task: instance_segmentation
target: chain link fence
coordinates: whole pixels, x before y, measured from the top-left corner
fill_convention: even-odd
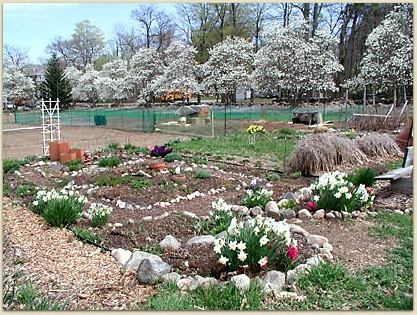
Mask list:
[[[61,110],[60,115],[61,125],[66,126],[95,127],[131,131],[153,132],[158,131],[169,134],[200,137],[211,137],[227,135],[244,129],[251,123],[256,122],[291,121],[294,110],[298,107],[278,107],[253,105],[255,106],[229,106],[211,106],[209,115],[202,119],[180,124],[180,117],[174,113],[180,106],[171,106],[136,108],[109,108]],[[310,108],[322,112],[323,121],[345,122],[355,113],[363,113],[363,106],[334,106],[329,108],[316,106]],[[15,123],[34,125],[41,125],[41,112],[29,112],[15,113]]]

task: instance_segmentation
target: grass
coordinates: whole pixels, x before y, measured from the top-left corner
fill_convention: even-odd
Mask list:
[[[67,307],[67,303],[54,302],[47,296],[37,291],[31,281],[23,283],[20,274],[15,274],[10,278],[6,279],[4,272],[3,274],[3,309],[6,310],[65,310]]]
[[[387,252],[387,264],[381,267],[371,267],[352,273],[344,264],[324,263],[313,269],[309,275],[301,277],[297,283],[300,293],[307,297],[306,301],[294,304],[283,302],[277,304],[272,308],[279,309],[290,309],[309,310],[316,309],[333,310],[338,309],[361,310],[413,310],[413,301],[409,295],[413,293],[413,216],[379,214],[376,219],[377,225],[370,227],[370,234],[376,237],[383,238],[396,237],[400,242],[400,246]]]
[[[6,174],[11,173],[15,171],[18,171],[21,165],[20,162],[20,160],[14,159],[6,159],[4,160],[3,161],[3,174]]]
[[[389,161],[385,163],[385,168],[386,166],[389,170],[398,169],[396,168],[401,168],[403,163],[402,159],[400,160],[395,160]]]
[[[267,159],[272,161],[281,162],[288,158],[298,141],[294,139],[275,139],[272,133],[267,133],[259,137],[255,144],[251,145],[249,143],[249,137],[247,133],[241,132],[236,133],[225,137],[205,138],[206,139],[198,138],[173,144],[172,147],[180,152],[198,154],[208,153],[213,156],[218,155],[237,156],[246,157]]]
[[[261,289],[253,284],[248,291],[241,293],[239,289],[230,284],[223,286],[213,286],[206,290],[199,288],[186,294],[181,294],[175,284],[171,282],[167,286],[160,285],[158,295],[148,298],[146,303],[140,306],[140,310],[227,310],[258,310],[262,309]]]
[[[82,167],[82,161],[80,159],[76,159],[76,160],[66,162],[65,165],[67,165],[69,169],[70,172],[77,171]]]
[[[139,178],[138,179],[134,179],[131,183],[131,187],[134,189],[142,189],[146,187],[150,187],[154,185],[153,183],[145,179]]]

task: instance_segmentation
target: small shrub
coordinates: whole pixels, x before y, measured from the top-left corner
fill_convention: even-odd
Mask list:
[[[292,135],[296,134],[296,131],[292,129],[284,128],[283,129],[279,129],[278,132],[279,134],[284,135]]]
[[[33,203],[34,211],[42,215],[46,221],[50,223],[53,226],[63,228],[73,223],[79,217],[83,210],[84,204],[88,201],[84,196],[80,195],[78,191],[69,191],[62,189],[58,191],[53,189],[48,191],[44,190],[37,191],[36,199]]]
[[[173,151],[173,149],[169,148],[164,145],[162,146],[156,146],[151,150],[150,155],[158,157],[165,157],[165,156]]]
[[[81,227],[74,226],[73,228],[74,232],[81,236],[83,238],[89,241],[96,243],[101,243],[102,239],[100,234],[98,233],[93,233],[92,231],[80,228]]]
[[[100,175],[94,179],[93,178],[93,183],[98,186],[116,186],[121,184],[130,183],[134,178],[135,177],[127,176],[123,177],[115,175],[107,174],[103,174],[101,175]]]
[[[284,209],[293,209],[296,205],[296,201],[292,199],[284,199],[282,203],[282,200],[279,204],[280,207]]]
[[[18,171],[21,165],[19,160],[15,159],[7,159],[3,160],[3,174],[6,174],[11,173],[15,171]]]
[[[172,152],[168,154],[167,154],[164,159],[167,162],[172,162],[176,160],[180,161],[181,160],[183,159],[182,155],[178,153],[174,153]]]
[[[393,161],[389,161],[385,163],[385,168],[386,166],[389,170],[398,169],[396,168],[401,168],[403,163],[403,161],[401,160],[391,160]]]
[[[195,175],[196,178],[203,179],[210,178],[212,176],[210,172],[206,170],[200,170],[196,172]]]
[[[247,207],[250,208],[257,206],[264,208],[267,203],[272,200],[272,196],[273,192],[265,189],[260,186],[259,183],[259,179],[255,178],[250,183],[246,188],[246,193],[244,197],[243,196],[242,204]]]
[[[266,176],[267,180],[270,181],[277,181],[281,178],[280,177],[278,174],[274,173],[268,173]]]
[[[27,183],[29,184],[24,184],[16,188],[15,193],[20,196],[24,197],[29,196],[33,196],[36,194],[37,188],[35,184],[33,183]]]
[[[317,203],[317,208],[329,211],[333,210],[336,211],[343,211],[352,212],[356,210],[359,210],[363,207],[369,207],[373,204],[374,195],[369,194],[363,183],[356,187],[349,180],[348,182],[346,173],[336,172],[323,174],[314,184],[310,185],[310,189],[312,189],[313,201]]]
[[[132,153],[137,154],[141,154],[148,155],[149,153],[149,152],[146,148],[140,147],[134,147],[136,148],[132,149]]]
[[[212,207],[213,211],[210,211],[208,220],[198,219],[197,224],[197,228],[200,234],[204,234],[208,233],[212,235],[215,235],[221,232],[226,230],[230,223],[233,217],[233,213],[231,211],[231,206],[226,203],[221,197],[216,202],[212,202]]]
[[[29,156],[24,158],[20,161],[20,165],[23,166],[32,162],[36,160],[36,156]]]
[[[110,142],[107,147],[111,150],[116,150],[119,146],[120,145],[116,142]]]
[[[365,185],[365,187],[372,187],[375,182],[376,172],[372,169],[369,168],[365,169],[357,169],[352,173],[348,175],[347,179],[351,182],[357,187],[361,184]]]
[[[88,210],[88,214],[90,214],[91,218],[91,223],[92,227],[99,227],[103,226],[107,223],[109,214],[113,211],[113,208],[109,206],[98,203],[91,203],[91,204]]]
[[[266,218],[261,216],[257,216],[244,222],[238,222],[236,218],[232,219],[230,224],[227,229],[227,234],[225,238],[214,239],[214,251],[219,258],[219,263],[224,265],[228,271],[235,271],[240,267],[247,265],[252,272],[256,272],[262,269],[272,269],[283,266],[288,269],[294,266],[298,258],[298,250],[296,240],[291,239],[289,231],[289,225],[284,221],[278,222],[271,218]]]
[[[9,196],[10,194],[10,188],[8,184],[4,182],[4,179],[3,181],[3,196]]]
[[[76,160],[66,162],[65,164],[68,166],[69,170],[70,171],[72,172],[77,171],[81,168],[82,164],[82,161],[80,159],[76,159]]]
[[[135,148],[135,146],[128,142],[128,143],[125,144],[124,147],[125,150],[131,150]]]
[[[146,187],[150,187],[153,186],[153,183],[145,179],[140,178],[132,181],[131,186],[134,189],[142,189]]]
[[[99,162],[99,166],[102,167],[114,167],[120,164],[120,158],[118,157],[103,157]]]

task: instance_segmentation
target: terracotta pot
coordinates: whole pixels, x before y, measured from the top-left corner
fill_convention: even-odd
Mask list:
[[[68,153],[75,153],[76,155],[76,159],[82,160],[83,155],[84,151],[84,148],[79,148],[77,149],[70,149],[70,152]]]
[[[186,180],[186,176],[172,175],[172,180],[175,182],[185,182]]]
[[[60,162],[63,163],[70,161],[72,161],[76,159],[76,153],[61,153],[60,156]]]
[[[58,145],[59,149],[59,154],[66,153],[70,153],[70,149],[71,149],[73,143],[71,142],[73,141],[61,141],[63,142]]]
[[[157,164],[149,165],[149,168],[155,170],[163,170],[165,168],[166,164],[164,163],[161,163]]]
[[[59,144],[63,142],[61,141],[51,141],[50,143],[49,141],[49,145],[50,159],[52,161],[60,161]]]

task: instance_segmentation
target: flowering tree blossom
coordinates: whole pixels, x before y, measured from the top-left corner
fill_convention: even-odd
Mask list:
[[[126,79],[127,75],[127,68],[122,59],[116,59],[105,64],[104,63],[103,70],[99,74],[95,83],[97,87],[99,98],[106,100],[110,99],[114,99],[118,101],[127,97]]]
[[[152,98],[154,95],[153,90],[149,86],[151,82],[157,78],[157,76],[161,75],[163,70],[163,65],[161,55],[156,49],[150,48],[143,48],[138,51],[132,58],[130,62],[131,67],[127,75],[126,80],[128,91],[130,97],[135,97]]]
[[[254,54],[254,46],[250,42],[243,38],[237,37],[228,37],[223,41],[216,45],[211,49],[209,51],[210,56],[208,60],[204,65],[202,70],[205,76],[202,84],[207,92],[223,94],[226,98],[227,103],[231,100],[231,97],[235,92],[237,88],[241,88],[250,87],[250,74],[252,70],[252,66]]]
[[[83,74],[79,76],[78,82],[73,89],[73,98],[78,100],[85,101],[90,101],[95,102],[99,100],[99,92],[97,88],[96,82],[98,78],[99,72],[95,70],[92,65],[87,65]]]
[[[69,66],[64,70],[64,74],[69,83],[71,87],[71,88],[75,88],[77,85],[79,81],[80,76],[82,75],[82,71],[73,66]]]
[[[308,33],[308,26],[304,21],[299,23],[289,25],[283,28],[277,27],[270,29],[265,35],[266,42],[264,46],[259,50],[255,56],[253,78],[255,87],[263,91],[271,91],[275,90],[280,86],[287,89],[292,89],[295,95],[299,97],[303,93],[314,91],[335,91],[336,87],[334,82],[334,78],[337,72],[344,69],[339,63],[332,49],[336,44],[336,39],[328,33],[321,31],[317,31],[314,37],[309,38]]]
[[[197,51],[194,47],[184,44],[179,41],[173,41],[165,51],[165,58],[164,60],[165,66],[163,70],[163,74],[156,78],[152,84],[152,87],[157,94],[162,94],[166,92],[166,90],[171,89],[181,91],[186,94],[188,90],[194,93],[199,91],[199,86],[196,77],[196,62],[195,58]]]
[[[406,87],[412,85],[413,79],[413,31],[412,27],[413,19],[413,7],[411,3],[396,6],[386,17],[379,26],[374,29],[369,35],[366,41],[366,49],[364,57],[361,63],[361,73],[354,79],[359,83],[366,85],[370,85],[378,91],[385,91],[390,87],[396,89],[401,86]]]
[[[13,101],[26,100],[33,99],[35,95],[35,85],[32,79],[28,77],[17,67],[12,65],[6,69],[3,75],[3,97],[9,100]]]

